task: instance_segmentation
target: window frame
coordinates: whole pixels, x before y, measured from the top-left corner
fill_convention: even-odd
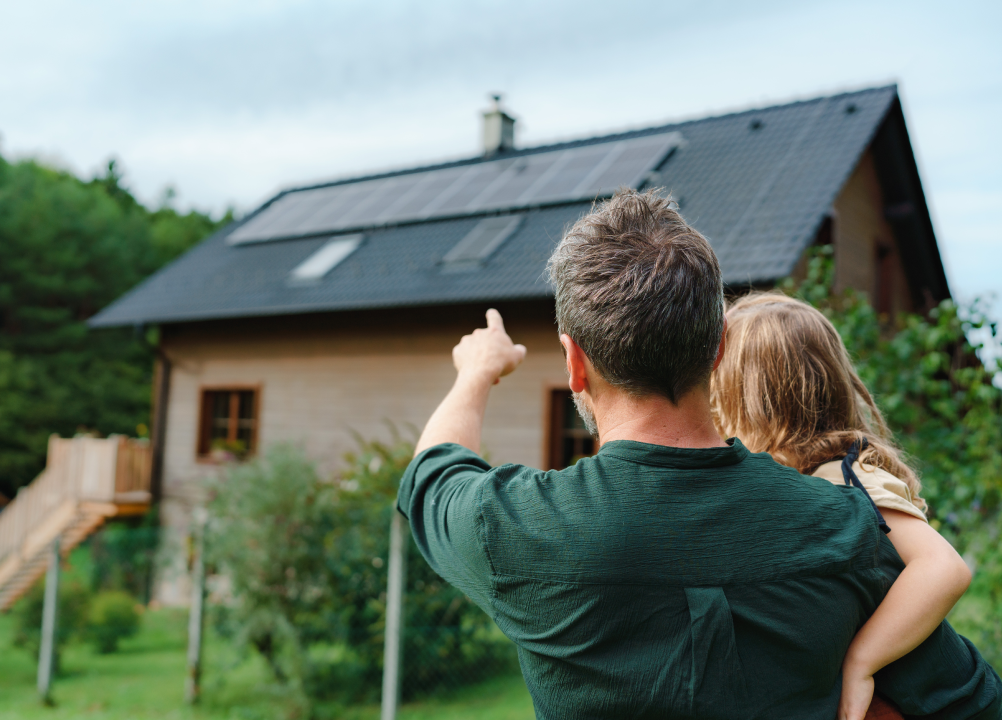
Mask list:
[[[213,464],[218,464],[219,460],[214,459],[210,440],[207,452],[202,452],[206,435],[211,432],[212,421],[210,404],[206,402],[209,393],[223,392],[236,393],[251,391],[253,396],[251,439],[246,456],[251,458],[257,454],[260,425],[262,387],[262,383],[215,383],[200,385],[198,389],[198,410],[195,443],[195,458],[198,463]],[[234,401],[231,397],[231,413]]]
[[[564,423],[566,417],[565,408],[566,400],[572,393],[566,385],[559,386],[553,385],[545,389],[544,401],[546,410],[545,415],[544,451],[545,469],[550,470],[559,470],[564,468],[558,466],[557,459],[563,456],[563,444],[566,437]],[[598,453],[598,441],[593,439],[593,455]],[[559,403],[555,400],[558,396],[562,399]]]

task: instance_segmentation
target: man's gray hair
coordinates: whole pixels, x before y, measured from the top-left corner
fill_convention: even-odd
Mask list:
[[[569,335],[585,353],[605,381],[639,395],[658,394],[676,403],[689,391],[708,382],[723,333],[723,289],[718,261],[707,240],[681,218],[676,204],[657,189],[642,193],[622,190],[572,225],[554,251],[547,266],[556,296],[556,312],[559,332]]]

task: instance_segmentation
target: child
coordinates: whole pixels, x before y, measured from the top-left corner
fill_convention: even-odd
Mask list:
[[[725,437],[738,436],[751,452],[768,452],[780,463],[839,484],[851,480],[848,461],[844,473],[841,460],[851,451],[859,456],[850,466],[890,529],[888,536],[906,566],[872,616],[856,634],[844,658],[839,720],[862,720],[873,696],[873,673],[917,647],[935,630],[970,584],[970,570],[949,543],[927,524],[917,474],[903,461],[872,398],[855,371],[840,336],[824,315],[810,305],[784,295],[755,293],[738,300],[728,311],[724,358],[710,380],[716,429]]]

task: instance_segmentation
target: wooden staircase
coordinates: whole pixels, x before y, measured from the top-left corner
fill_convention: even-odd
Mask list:
[[[104,439],[82,437],[67,439],[52,436],[49,442],[46,468],[31,484],[20,489],[16,497],[0,513],[0,611],[6,611],[44,575],[48,560],[48,549],[57,536],[64,556],[101,526],[108,517],[142,514],[148,510],[150,502],[150,450],[147,441],[114,436]]]

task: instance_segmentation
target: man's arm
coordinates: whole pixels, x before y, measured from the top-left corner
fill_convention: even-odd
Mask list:
[[[943,621],[929,637],[910,653],[883,668],[874,675],[876,690],[895,703],[906,717],[927,717],[939,720],[1002,720],[1002,681],[971,643],[957,634],[947,621]],[[885,576],[888,586],[905,567],[888,538],[882,536],[878,550],[878,568]]]
[[[861,720],[865,715],[873,694],[874,673],[911,651],[932,634],[942,622],[970,584],[971,574],[967,566],[951,545],[925,521],[898,510],[883,508],[883,514],[892,531],[888,538],[906,565],[874,613],[858,632],[850,645],[843,663],[843,683],[839,714],[840,720]]]
[[[429,420],[416,446],[415,458],[408,467],[402,479],[398,495],[398,509],[408,518],[414,539],[423,556],[439,575],[460,589],[490,614],[490,566],[481,532],[480,498],[491,468],[478,454],[484,413],[490,388],[503,376],[513,371],[526,355],[525,347],[513,344],[505,331],[500,314],[494,309],[487,311],[487,327],[464,337],[452,352],[458,376],[453,387]]]
[[[457,370],[457,378],[451,390],[430,418],[415,448],[415,456],[432,446],[444,443],[457,443],[479,454],[483,420],[490,388],[502,377],[512,372],[525,359],[526,347],[513,343],[505,331],[501,316],[494,308],[486,312],[487,328],[480,328],[463,338],[453,351],[453,360]]]
[[[413,538],[422,555],[436,573],[463,592],[493,617],[490,607],[491,570],[482,529],[481,501],[485,486],[490,484],[490,466],[480,457],[468,449],[454,444],[440,444],[427,449],[411,462],[402,478],[397,501],[398,510],[408,519]]]

